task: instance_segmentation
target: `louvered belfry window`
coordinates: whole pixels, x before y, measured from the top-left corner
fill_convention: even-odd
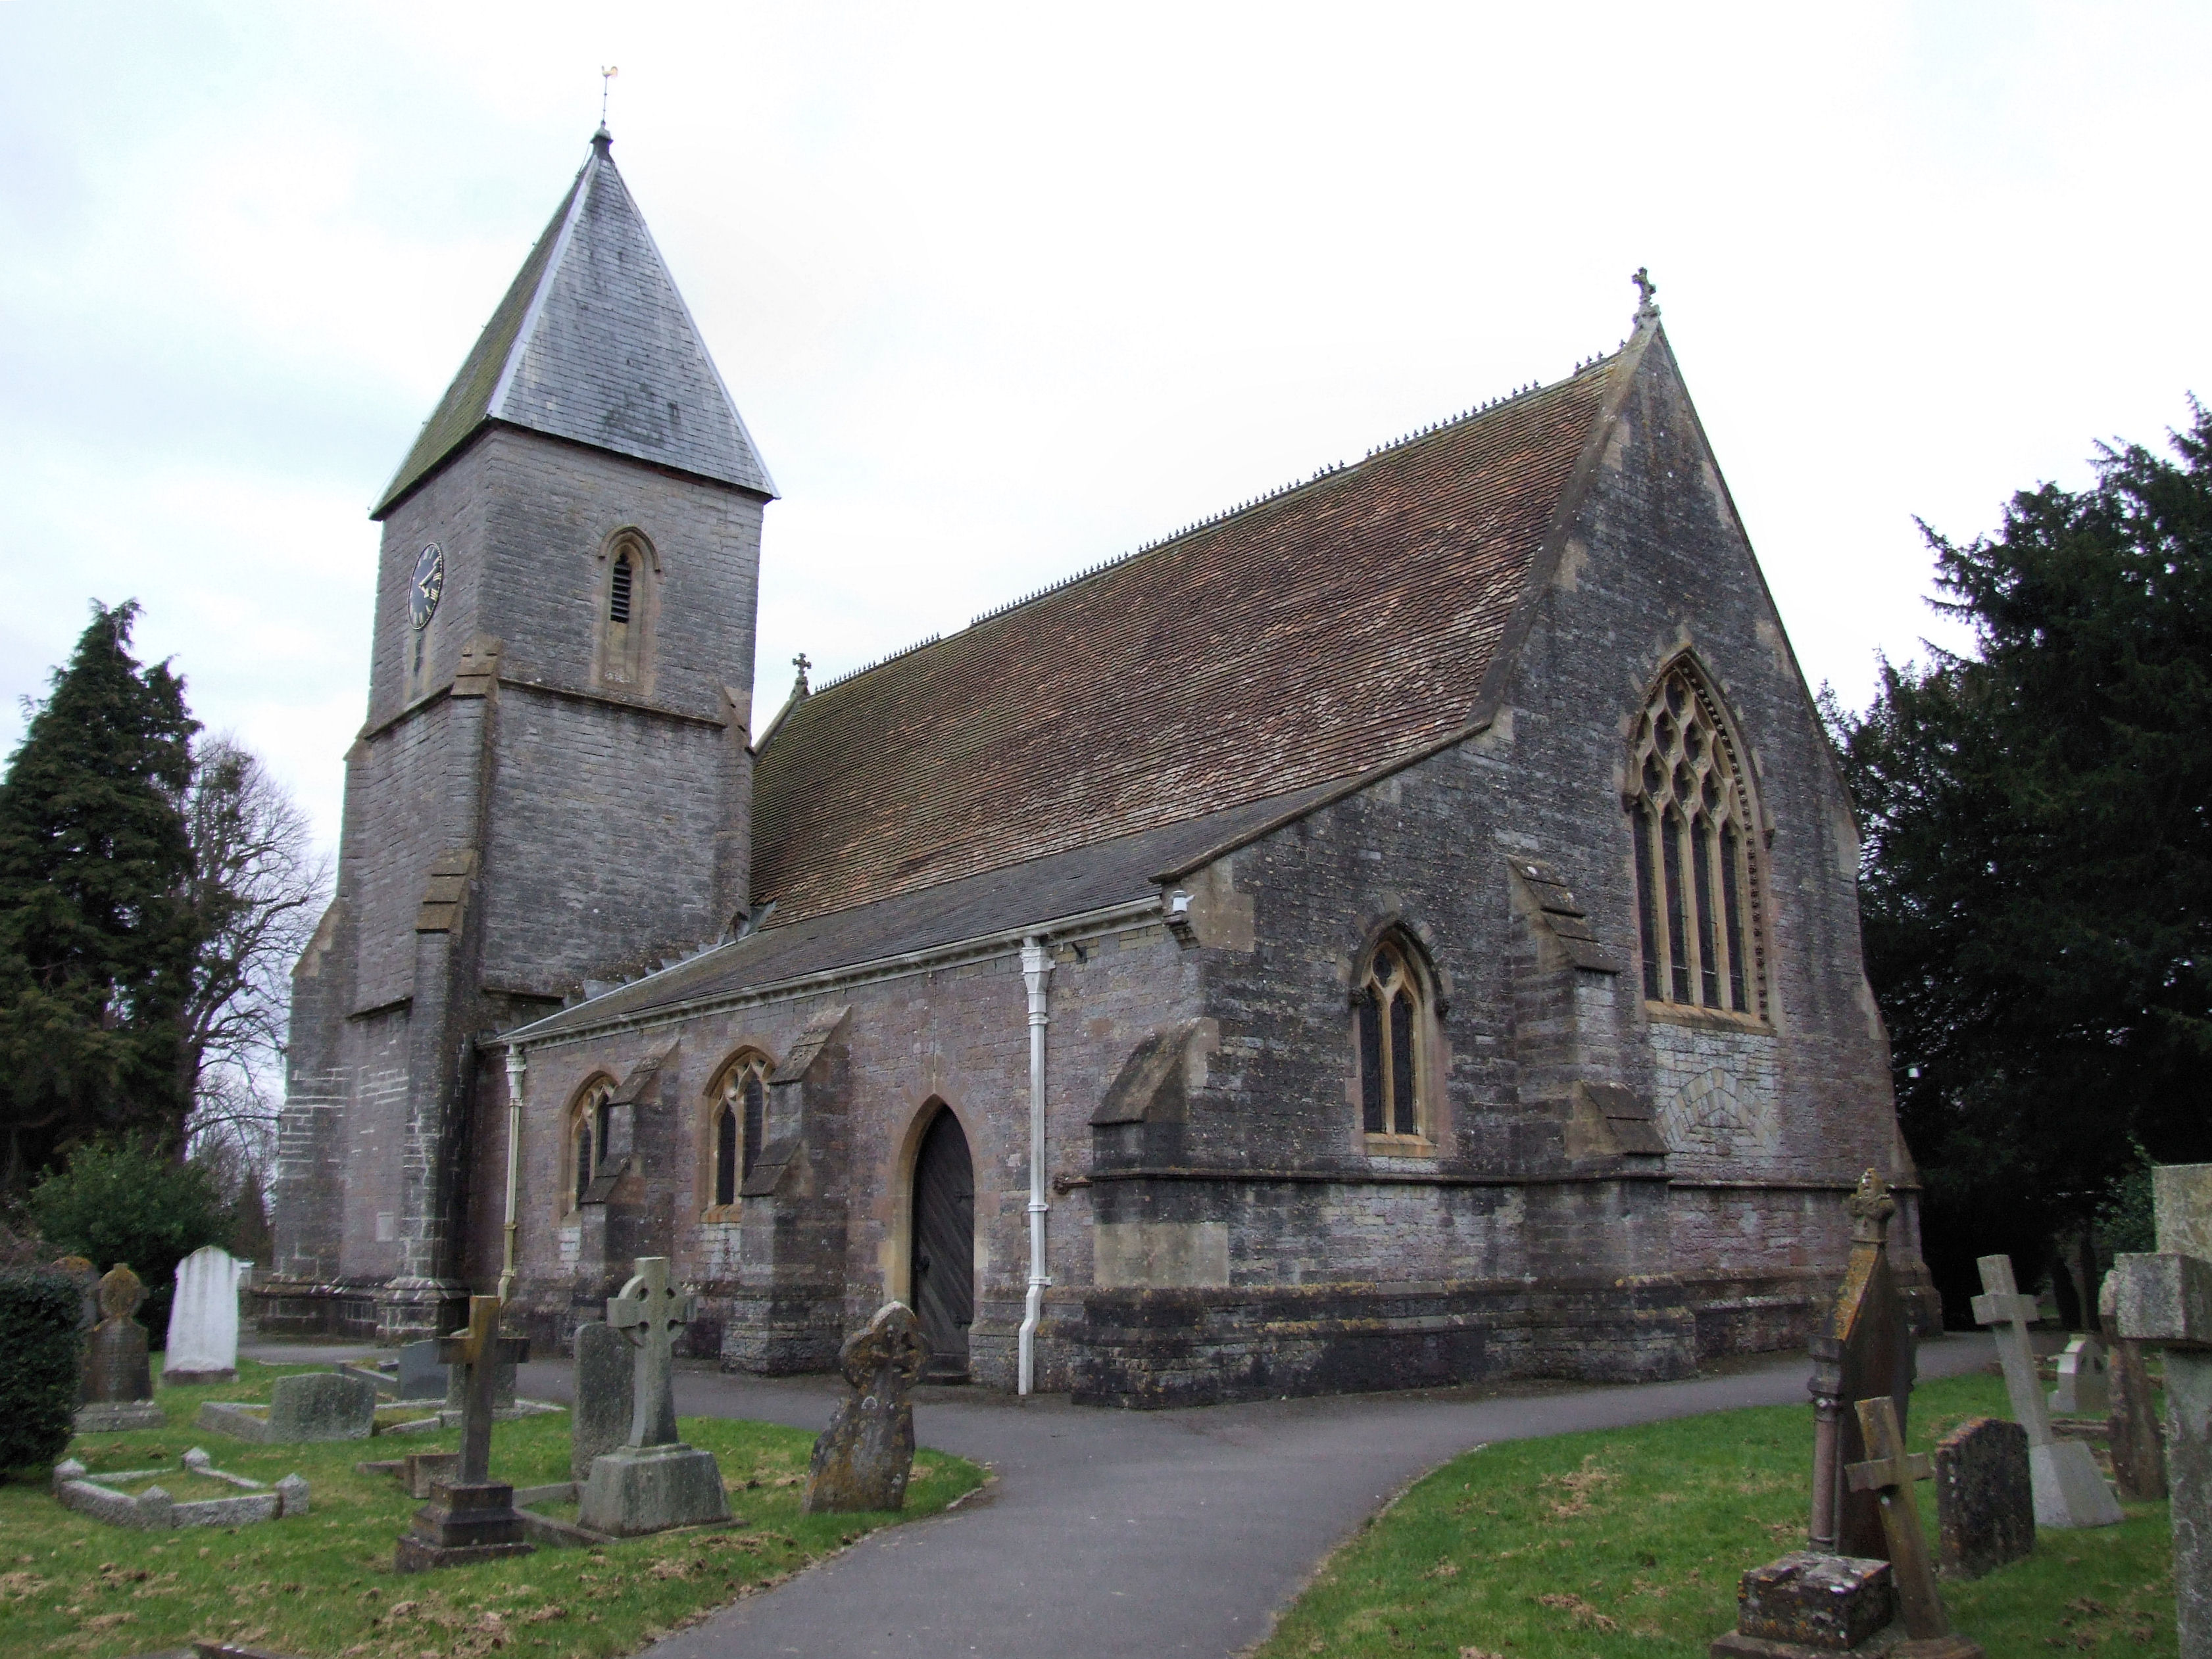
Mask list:
[[[628,625],[631,619],[633,590],[635,572],[629,551],[625,549],[617,555],[611,573],[609,616],[611,622]]]
[[[1678,663],[1662,675],[1643,714],[1632,756],[1634,776],[1631,808],[1644,996],[1649,1000],[1763,1016],[1765,997],[1759,935],[1751,903],[1759,882],[1749,792],[1735,747],[1711,695],[1686,663]]]
[[[1367,1134],[1415,1136],[1421,1134],[1420,1090],[1424,1080],[1420,1037],[1425,1014],[1423,988],[1405,950],[1395,941],[1386,941],[1376,948],[1354,1002],[1363,1128]]]

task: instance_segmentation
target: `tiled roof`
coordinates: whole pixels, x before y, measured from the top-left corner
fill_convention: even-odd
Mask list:
[[[503,421],[772,495],[775,487],[612,158],[602,134],[564,199],[374,511],[380,518],[489,421]]]
[[[657,1014],[820,973],[908,955],[1159,895],[1153,876],[1313,801],[1322,791],[1310,790],[955,881],[854,908],[773,925],[572,1007],[526,1028],[530,1041],[618,1021],[653,1018]]]
[[[1617,355],[1216,520],[815,693],[790,708],[757,756],[753,822],[755,896],[778,905],[770,932],[797,921],[1351,777],[1445,736],[1468,722],[1482,679],[1602,405]]]

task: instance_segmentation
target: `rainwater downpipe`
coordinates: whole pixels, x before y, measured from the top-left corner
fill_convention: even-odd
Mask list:
[[[1050,1281],[1047,1273],[1046,1219],[1049,1207],[1046,1200],[1046,1034],[1049,1019],[1049,982],[1053,966],[1046,947],[1033,935],[1022,947],[1022,966],[1027,990],[1030,1074],[1030,1196],[1027,1207],[1030,1226],[1030,1262],[1024,1318],[1018,1335],[1018,1392],[1024,1396],[1033,1393],[1035,1376],[1035,1337],[1041,1318],[1043,1293]]]
[[[509,1102],[507,1132],[504,1234],[502,1266],[496,1293],[502,1305],[509,1299],[516,1270],[517,1218],[520,1156],[526,1059],[520,1045],[510,1045],[505,1052]]]

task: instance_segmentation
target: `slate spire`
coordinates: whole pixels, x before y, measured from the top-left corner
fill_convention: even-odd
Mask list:
[[[380,519],[489,422],[503,422],[775,496],[775,486],[613,160],[611,136],[603,125],[592,136],[590,156],[371,515]]]

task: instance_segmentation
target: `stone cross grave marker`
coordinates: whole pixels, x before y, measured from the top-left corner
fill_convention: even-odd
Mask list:
[[[77,1410],[75,1425],[79,1432],[98,1432],[159,1426],[166,1420],[161,1408],[153,1402],[148,1331],[133,1317],[147,1298],[143,1285],[127,1265],[118,1263],[99,1281],[98,1296],[103,1317],[93,1329],[88,1341],[84,1386],[86,1403]]]
[[[2212,1165],[2155,1166],[2153,1175],[2157,1252],[2121,1255],[2116,1262],[2118,1328],[2121,1338],[2164,1350],[2167,1445],[2179,1646],[2185,1659],[2212,1655]]]
[[[623,1333],[637,1349],[633,1411],[628,1444],[640,1448],[674,1444],[678,1440],[672,1394],[673,1336],[687,1324],[691,1312],[690,1299],[668,1283],[669,1258],[648,1257],[635,1261],[635,1275],[607,1305],[607,1325]]]
[[[2056,1364],[2057,1384],[2048,1396],[2051,1411],[2059,1417],[2102,1418],[2109,1414],[2108,1360],[2103,1344],[2094,1335],[2084,1334],[2072,1337]]]
[[[1845,1473],[1851,1490],[1872,1492],[1879,1505],[1905,1632],[1917,1641],[1950,1638],[1950,1645],[1937,1650],[1962,1659],[1982,1653],[1978,1646],[1953,1636],[1936,1582],[1912,1494],[1913,1482],[1932,1478],[1934,1469],[1929,1456],[1905,1454],[1902,1431],[1892,1401],[1881,1396],[1858,1401],[1855,1410],[1870,1457],[1849,1466]]]
[[[636,1350],[629,1436],[624,1444],[593,1458],[580,1495],[578,1522],[588,1530],[632,1537],[678,1526],[726,1522],[729,1512],[718,1465],[712,1453],[678,1440],[672,1389],[673,1339],[691,1315],[691,1298],[669,1283],[669,1258],[647,1257],[634,1260],[634,1275],[607,1304],[606,1324],[626,1337]]]
[[[2045,1397],[2038,1378],[2028,1329],[2038,1316],[2033,1299],[2018,1292],[2008,1256],[1995,1255],[1978,1260],[1984,1292],[1972,1299],[1976,1323],[1993,1329],[2014,1415],[2027,1432],[2037,1524],[2060,1529],[2117,1524],[2124,1518],[2085,1444],[2054,1440]]]
[[[1852,1248],[1831,1316],[1808,1345],[1814,1364],[1808,1386],[1815,1408],[1815,1451],[1808,1540],[1812,1551],[1861,1559],[1887,1559],[1887,1543],[1877,1504],[1870,1494],[1852,1492],[1843,1479],[1842,1469],[1866,1455],[1854,1407],[1860,1400],[1881,1396],[1891,1401],[1900,1424],[1906,1420],[1917,1365],[1913,1341],[1900,1293],[1887,1257],[1887,1228],[1898,1206],[1878,1172],[1868,1169],[1844,1207],[1852,1226]]]
[[[528,1341],[498,1334],[503,1304],[497,1296],[471,1296],[469,1326],[441,1340],[439,1359],[464,1371],[462,1442],[459,1465],[451,1478],[433,1480],[429,1500],[418,1511],[397,1545],[395,1570],[410,1571],[529,1553],[535,1547],[523,1540],[523,1520],[513,1505],[513,1486],[489,1479],[495,1374],[500,1365],[527,1359]]]
[[[892,1301],[878,1310],[865,1329],[845,1341],[838,1361],[851,1390],[813,1446],[801,1512],[814,1513],[902,1509],[915,1450],[910,1391],[928,1359],[929,1348],[913,1312],[903,1304]]]

